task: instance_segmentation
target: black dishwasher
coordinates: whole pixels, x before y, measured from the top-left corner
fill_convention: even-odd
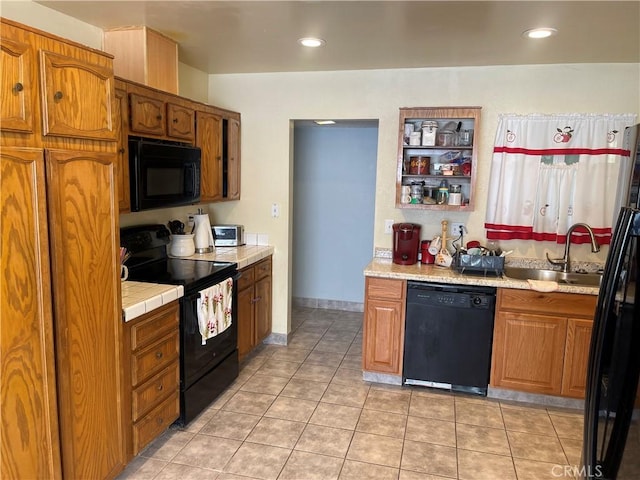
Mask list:
[[[482,395],[486,395],[489,380],[494,318],[496,288],[490,287],[441,284],[409,281],[407,289],[403,381],[407,385],[416,385],[446,389]]]

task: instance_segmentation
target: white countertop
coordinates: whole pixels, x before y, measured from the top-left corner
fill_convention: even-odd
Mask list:
[[[130,281],[124,281],[122,284],[122,300],[123,318],[125,322],[129,321],[155,309],[178,299],[184,295],[184,290],[183,286],[149,283]]]
[[[183,259],[196,260],[231,262],[237,263],[239,270],[273,254],[275,247],[266,245],[246,245],[236,247],[215,247],[213,252],[202,254],[196,254],[186,257],[178,257]]]
[[[413,265],[402,265],[394,264],[390,258],[375,257],[364,269],[364,276],[401,279],[409,280],[455,284],[475,285],[519,289],[532,289],[528,281],[504,277],[472,275],[458,273],[454,269],[418,263]],[[578,286],[559,283],[557,292],[574,293],[592,295],[597,295],[600,287],[590,286]]]
[[[126,322],[184,296],[184,286],[128,281],[123,281],[122,286],[122,300],[123,318]],[[274,246],[247,245],[238,247],[216,247],[212,253],[202,254],[197,254],[187,257],[179,257],[184,259],[195,260],[230,262],[237,263],[239,270],[273,254]]]

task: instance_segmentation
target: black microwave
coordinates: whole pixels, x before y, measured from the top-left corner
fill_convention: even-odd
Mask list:
[[[138,211],[199,203],[200,195],[201,153],[200,148],[175,142],[161,141],[136,137],[129,137],[129,166],[131,211]]]

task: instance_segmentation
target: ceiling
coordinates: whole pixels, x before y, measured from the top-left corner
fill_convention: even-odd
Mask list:
[[[145,25],[174,39],[179,45],[179,62],[212,74],[280,72],[531,64],[624,62],[640,63],[640,1],[466,1],[179,1],[75,1],[45,0],[38,3],[104,29],[134,25]],[[557,28],[558,34],[551,38],[535,41],[522,38],[522,31],[543,26]],[[323,48],[310,49],[299,46],[296,39],[309,36],[321,37],[327,42]]]

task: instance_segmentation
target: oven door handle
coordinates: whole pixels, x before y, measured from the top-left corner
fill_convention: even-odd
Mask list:
[[[182,298],[184,300],[188,302],[194,301],[200,298],[200,292],[196,292]],[[232,278],[234,281],[234,283],[238,281],[238,279],[242,277],[242,273],[238,271],[234,274],[233,275],[222,280],[220,282],[227,280],[228,278]]]

